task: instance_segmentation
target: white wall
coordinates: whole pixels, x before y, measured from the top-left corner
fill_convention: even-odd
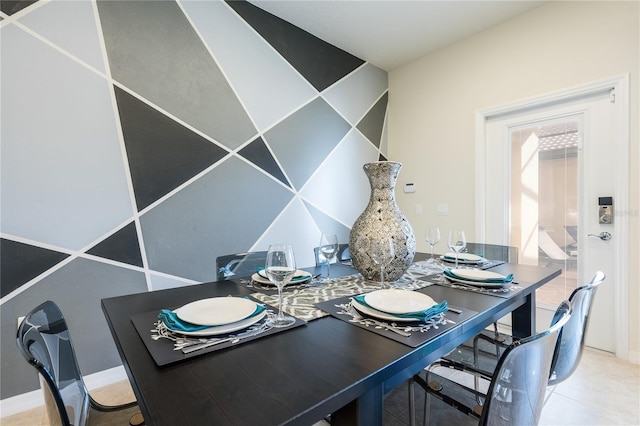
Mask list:
[[[639,71],[640,58],[639,27],[640,3],[603,1],[591,2],[565,2],[553,1],[505,23],[395,70],[389,72],[389,159],[403,163],[398,183],[397,199],[400,207],[407,216],[415,231],[419,251],[428,251],[424,236],[428,224],[439,225],[444,235],[454,226],[463,226],[471,240],[475,234],[474,174],[475,114],[477,110],[495,107],[626,73],[630,75],[630,197],[629,217],[630,234],[629,259],[639,259],[640,212]],[[629,274],[630,286],[629,351],[636,363],[640,350],[640,317],[637,308],[640,297],[640,262],[631,262]],[[400,190],[405,182],[415,182],[416,193],[406,194]],[[448,204],[448,216],[436,215],[437,202]],[[422,204],[422,215],[416,215],[416,204]]]

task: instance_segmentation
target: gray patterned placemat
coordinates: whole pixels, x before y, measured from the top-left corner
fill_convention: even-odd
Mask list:
[[[365,280],[360,273],[337,278],[331,283],[302,288],[283,292],[283,310],[290,315],[308,321],[323,317],[330,314],[314,306],[318,303],[343,297],[366,293],[382,288],[379,282]],[[407,272],[399,279],[390,285],[391,288],[398,288],[414,290],[430,286],[432,282],[424,280],[424,274],[411,272]],[[258,292],[250,295],[255,299],[274,307],[278,306],[278,294],[267,294]]]

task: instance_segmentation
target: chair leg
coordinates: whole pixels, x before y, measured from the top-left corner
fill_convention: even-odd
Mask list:
[[[410,423],[409,421],[410,426],[415,426],[416,424],[415,412],[414,387],[414,383],[413,379],[409,379],[408,382],[408,391],[409,409]]]
[[[129,422],[130,426],[142,426],[145,424],[143,415],[141,413],[137,413],[131,417]]]

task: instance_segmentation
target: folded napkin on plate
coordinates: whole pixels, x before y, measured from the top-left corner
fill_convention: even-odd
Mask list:
[[[193,332],[215,327],[215,326],[193,324],[182,320],[173,311],[166,309],[162,309],[158,316],[158,317],[170,330],[180,332]],[[263,305],[258,304],[255,311],[245,319],[256,316],[266,309]]]
[[[372,309],[376,310],[383,313],[401,318],[411,318],[417,321],[425,322],[430,319],[437,315],[444,313],[448,310],[448,304],[446,300],[427,309],[423,311],[410,312],[402,314],[392,313],[381,311],[372,307],[366,303],[364,295],[359,295],[353,297],[357,302]]]
[[[304,272],[304,273],[296,275],[294,275],[289,282],[304,281],[311,278],[311,274],[306,272]],[[266,279],[269,279],[264,269],[265,268],[258,268],[257,273],[262,277]]]
[[[509,283],[513,281],[513,274],[510,274],[502,278],[475,279],[470,278],[466,277],[462,277],[455,274],[449,269],[444,271],[444,275],[450,278],[457,279],[461,279],[466,281],[484,283]]]

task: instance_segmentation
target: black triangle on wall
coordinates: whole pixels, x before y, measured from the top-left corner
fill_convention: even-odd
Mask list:
[[[135,223],[132,222],[126,226],[99,243],[87,251],[87,253],[97,256],[129,264],[142,267],[143,265],[139,243]]]
[[[262,138],[259,137],[237,152],[242,156],[273,176],[288,186],[291,187],[284,174],[279,166],[266,146]]]
[[[0,289],[1,297],[3,297],[57,264],[69,256],[68,254],[2,238],[0,241]]]
[[[213,164],[225,156],[228,152],[178,123],[124,91],[114,86],[135,195],[138,211],[143,209]]]
[[[0,3],[0,10],[4,13],[8,15],[12,15],[17,12],[18,12],[27,7],[37,2],[37,0],[2,0]]]
[[[328,43],[282,19],[271,14],[246,1],[231,1],[226,2],[269,43],[303,76],[319,91],[324,90],[363,64],[364,61],[335,46]]]

